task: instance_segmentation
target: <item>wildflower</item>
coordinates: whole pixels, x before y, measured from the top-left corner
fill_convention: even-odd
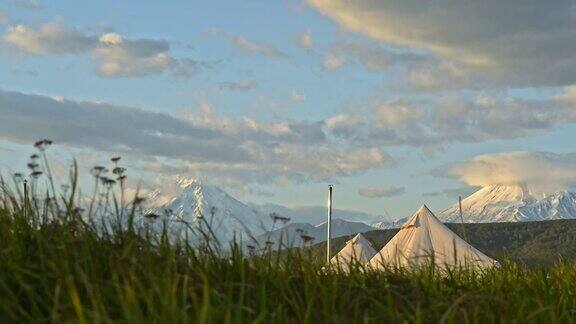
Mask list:
[[[111,158],[111,161],[116,164],[118,163],[121,158],[120,156],[116,156],[116,157]]]
[[[47,139],[43,139],[34,143],[34,147],[35,147],[41,151],[43,151],[49,146],[53,143],[52,140]]]
[[[28,168],[32,170],[34,170],[40,166],[38,165],[40,164],[31,162],[27,164]]]
[[[121,175],[127,170],[125,168],[121,167],[115,167],[112,172],[116,175],[122,176]]]
[[[160,217],[158,214],[152,213],[148,213],[143,216],[149,219],[154,220]]]
[[[143,203],[146,199],[144,197],[136,196],[135,198],[134,196],[133,204],[135,205],[139,205]]]
[[[305,234],[300,236],[304,243],[309,243],[313,241],[314,241],[315,238],[311,236]]]
[[[90,171],[93,176],[98,178],[102,174],[107,172],[107,169],[103,166],[94,166]]]
[[[41,171],[33,171],[30,175],[34,178],[36,179],[44,173]]]

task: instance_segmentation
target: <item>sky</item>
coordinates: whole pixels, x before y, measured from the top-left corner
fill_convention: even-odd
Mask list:
[[[395,219],[405,217],[425,202],[433,210],[442,210],[480,186],[523,183],[544,194],[573,188],[576,182],[576,154],[573,143],[576,133],[576,1],[422,1],[319,0],[297,1],[79,1],[3,0],[0,4],[0,168],[4,174],[24,172],[35,141],[45,137],[55,141],[48,153],[55,162],[55,173],[64,177],[72,158],[76,158],[85,174],[95,165],[108,163],[110,157],[120,155],[129,172],[130,186],[150,190],[158,188],[168,197],[177,178],[195,178],[222,187],[243,202],[280,204],[288,206],[325,205],[328,184],[335,184],[335,207],[363,211]]]

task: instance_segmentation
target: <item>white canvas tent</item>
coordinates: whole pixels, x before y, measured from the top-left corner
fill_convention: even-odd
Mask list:
[[[375,256],[377,252],[370,243],[362,234],[358,233],[355,237],[348,241],[345,247],[337,254],[330,260],[330,265],[335,267],[339,267],[340,269],[347,272],[350,266],[354,262],[356,262],[363,265],[367,263]]]
[[[462,239],[442,223],[436,217],[424,204],[418,211],[409,218],[399,231],[382,249],[375,257],[370,260],[370,267],[379,268],[388,266],[413,268],[430,264],[432,260],[438,268],[443,269],[459,266],[480,269],[490,268],[498,265],[498,262],[485,255]]]

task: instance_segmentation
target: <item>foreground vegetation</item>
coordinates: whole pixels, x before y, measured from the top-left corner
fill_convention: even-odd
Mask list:
[[[136,225],[138,197],[124,206],[124,198],[116,199],[117,185],[108,180],[111,186],[104,189],[106,196],[88,201],[83,211],[76,190],[76,174],[72,171],[69,188],[57,195],[50,177],[46,177],[48,190],[32,190],[25,194],[3,181],[0,197],[0,319],[1,323],[18,322],[69,322],[92,323],[121,322],[137,323],[144,322],[171,323],[187,322],[212,323],[248,322],[271,323],[298,323],[429,322],[574,322],[576,317],[576,266],[571,263],[560,263],[544,268],[526,268],[516,263],[503,262],[503,268],[477,273],[461,270],[439,275],[432,267],[411,272],[398,270],[378,271],[356,267],[347,275],[335,269],[321,270],[323,259],[311,249],[247,255],[233,245],[228,251],[217,250],[208,242],[193,246],[184,242],[170,242],[165,231],[153,234]],[[95,220],[103,217],[120,219],[126,215],[128,222],[119,221],[103,230]],[[151,222],[162,220],[149,215]],[[23,183],[15,181],[17,187]]]

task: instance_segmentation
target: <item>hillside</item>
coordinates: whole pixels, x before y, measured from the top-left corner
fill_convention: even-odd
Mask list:
[[[553,220],[553,221],[497,223],[462,224],[447,224],[448,227],[487,255],[499,260],[506,258],[531,266],[538,265],[550,265],[557,261],[561,258],[565,260],[576,260],[576,220]],[[375,246],[379,250],[397,233],[398,229],[385,229],[363,233]],[[352,236],[344,236],[333,240],[333,253],[337,253]],[[325,244],[317,244],[314,248],[323,251]]]
[[[325,241],[327,230],[326,222],[317,225],[313,225],[308,223],[291,223],[282,228],[272,231],[264,233],[256,237],[258,247],[259,246],[265,246],[266,241],[274,242],[274,246],[278,246],[278,244],[282,239],[282,244],[288,246],[293,247],[302,245],[302,241],[300,237],[300,232],[309,236],[316,242],[320,242]],[[335,238],[373,230],[374,229],[370,226],[360,222],[352,222],[340,219],[333,219],[332,224],[332,237]]]

